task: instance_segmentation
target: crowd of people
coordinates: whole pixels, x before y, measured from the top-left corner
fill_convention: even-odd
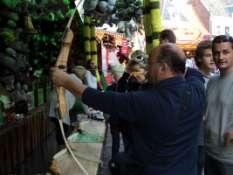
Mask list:
[[[121,77],[116,77],[116,81],[108,87],[106,92],[102,92],[96,89],[91,88],[77,81],[75,81],[66,73],[55,68],[52,76],[55,86],[61,86],[70,91],[74,96],[82,98],[83,103],[97,110],[100,110],[109,115],[106,119],[109,123],[113,142],[112,147],[112,157],[109,166],[113,175],[225,175],[233,175],[233,169],[233,53],[233,39],[231,36],[221,35],[217,36],[211,41],[203,41],[199,43],[196,49],[194,58],[197,68],[191,68],[186,66],[186,57],[183,51],[176,44],[176,37],[172,31],[166,29],[160,33],[160,45],[154,48],[151,52],[148,57],[144,54],[132,56],[127,65],[125,71]],[[121,134],[123,138],[124,152],[119,152],[120,138]]]

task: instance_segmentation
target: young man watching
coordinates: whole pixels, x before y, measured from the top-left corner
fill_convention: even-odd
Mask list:
[[[212,42],[208,40],[207,40],[199,43],[196,49],[195,54],[195,58],[194,56],[195,62],[199,70],[203,75],[205,80],[205,87],[206,87],[208,82],[211,77],[215,75],[214,72],[216,68],[215,63],[213,59],[212,48]]]
[[[215,66],[215,64],[213,60],[212,51],[212,45],[211,41],[203,41],[199,43],[195,51],[195,58],[194,56],[195,62],[199,70],[203,75],[205,82],[205,87],[206,87],[209,80],[214,74]],[[205,152],[204,151],[204,117],[202,122],[201,125],[199,137],[198,148],[198,163],[197,161],[198,169],[198,175],[202,175],[203,173]]]
[[[221,35],[216,37],[215,37],[212,43],[213,57],[217,67],[220,72],[220,76],[213,77],[209,82],[207,86],[207,103],[206,118],[205,135],[206,153],[207,151],[206,159],[206,163],[205,167],[206,175],[233,175],[233,38],[230,36]]]

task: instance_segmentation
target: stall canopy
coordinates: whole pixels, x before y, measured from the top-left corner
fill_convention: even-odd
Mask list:
[[[177,38],[177,44],[182,48],[186,50],[191,50],[195,49],[197,44],[202,40],[206,39],[210,35],[206,28],[201,22],[196,13],[192,5],[189,0],[164,0],[162,4],[162,10],[163,22],[164,28],[168,28],[173,30]]]

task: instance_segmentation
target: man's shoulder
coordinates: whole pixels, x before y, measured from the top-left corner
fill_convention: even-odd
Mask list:
[[[214,89],[212,88],[214,87],[218,86],[216,85],[222,82],[219,82],[219,75],[215,75],[211,77],[210,78],[207,84],[207,93],[210,89]]]
[[[189,68],[188,68],[185,75],[185,78],[187,82],[192,84],[195,85],[193,84],[198,85],[196,84],[201,85],[203,84],[203,86],[205,82],[203,74],[198,70],[197,69]]]
[[[211,76],[209,80],[208,84],[216,83],[220,80],[219,79],[220,76],[216,74],[212,76]]]
[[[220,76],[221,75],[215,74],[213,74],[210,78],[211,81],[218,81]]]
[[[193,76],[203,77],[203,76],[198,69],[190,68],[188,67],[186,71],[185,77],[187,78]]]

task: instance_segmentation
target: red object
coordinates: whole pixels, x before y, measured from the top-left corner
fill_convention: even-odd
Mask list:
[[[112,84],[113,79],[110,73],[108,71],[107,74],[105,77],[106,82],[108,85]],[[109,49],[106,49],[106,56],[107,68],[109,69],[110,68],[109,59]]]
[[[122,46],[120,48],[120,52],[121,54],[126,56],[127,55],[128,56],[129,49],[128,46],[128,40],[127,39],[123,39],[122,44]]]

